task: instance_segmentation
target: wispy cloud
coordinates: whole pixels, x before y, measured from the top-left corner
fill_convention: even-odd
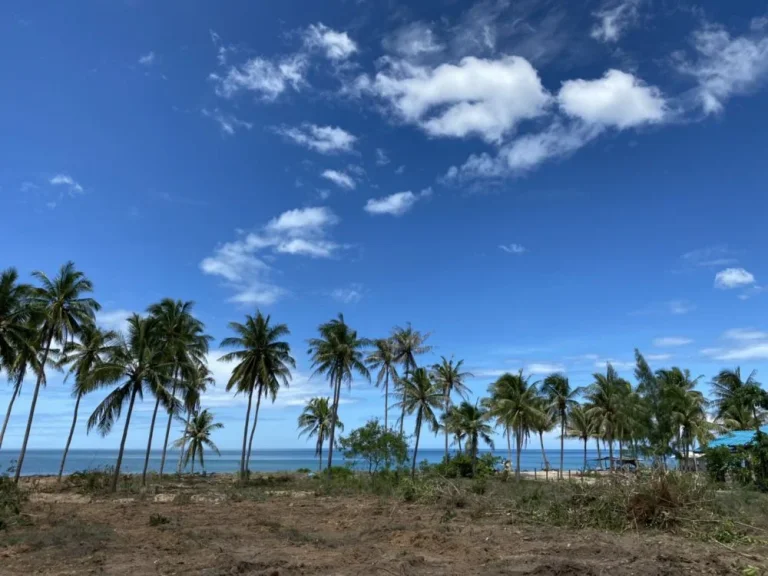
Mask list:
[[[331,169],[328,169],[322,172],[321,176],[326,179],[332,182],[338,186],[345,189],[351,190],[356,188],[356,182],[350,175],[345,172]]]
[[[726,331],[723,335],[723,338],[730,340],[743,341],[768,340],[768,333],[751,328],[735,328]]]
[[[213,119],[219,126],[223,134],[228,135],[234,135],[238,129],[242,129],[251,130],[253,126],[251,123],[244,121],[231,114],[226,114],[222,112],[217,108],[211,111],[205,108],[203,108],[201,112],[205,117]]]
[[[503,251],[507,253],[520,255],[529,251],[525,247],[520,244],[514,243],[504,244],[498,246]]]
[[[421,191],[418,195],[414,194],[410,191],[400,192],[387,196],[368,200],[364,208],[365,211],[373,215],[381,215],[385,214],[395,216],[401,216],[410,210],[420,199],[429,197],[432,193],[431,187]]]
[[[376,158],[376,164],[379,166],[383,166],[389,164],[390,160],[385,151],[381,148],[377,148],[375,152]]]
[[[156,59],[155,52],[151,51],[143,55],[138,59],[138,63],[143,66],[148,67],[152,66]]]
[[[345,60],[358,51],[357,43],[350,38],[346,32],[340,32],[332,29],[321,23],[317,23],[309,26],[305,31],[303,35],[305,46],[310,49],[320,49],[325,55],[329,59],[333,61]]]
[[[110,330],[115,330],[124,331],[127,326],[126,321],[133,313],[130,311],[123,309],[116,309],[112,310],[105,310],[99,311],[96,315],[96,323],[103,328]]]
[[[525,370],[529,373],[533,375],[546,375],[554,373],[565,372],[565,368],[562,364],[552,363],[532,363],[527,365]]]
[[[337,288],[331,291],[330,295],[335,300],[344,304],[351,304],[359,302],[363,296],[363,286],[358,283],[353,283],[346,287]]]
[[[627,29],[637,22],[638,16],[638,7],[641,0],[621,0],[617,2],[612,0],[604,3],[603,7],[598,11],[594,15],[597,21],[591,32],[592,38],[602,42],[617,42]]]
[[[657,347],[678,347],[687,345],[692,343],[694,341],[692,339],[683,337],[660,337],[653,340],[653,345]]]
[[[355,136],[339,127],[329,126],[320,126],[313,124],[304,124],[299,127],[282,127],[276,128],[276,132],[295,143],[310,149],[324,154],[328,154],[352,151],[357,138]]]
[[[700,267],[715,267],[732,265],[738,262],[735,252],[731,250],[726,246],[718,245],[693,250],[686,253],[681,256],[683,263],[689,266]]]
[[[70,194],[71,195],[84,193],[84,188],[73,178],[67,174],[61,173],[52,177],[49,181],[50,184],[54,186],[66,186]]]
[[[714,284],[716,288],[723,289],[727,289],[742,288],[755,283],[755,276],[743,268],[729,268],[716,273]]]

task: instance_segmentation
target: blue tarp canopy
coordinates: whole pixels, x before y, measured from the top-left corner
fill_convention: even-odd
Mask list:
[[[741,430],[739,431],[733,431],[727,434],[721,436],[709,442],[707,446],[711,448],[722,446],[726,446],[730,447],[735,446],[743,446],[752,442],[756,434],[755,430]],[[760,428],[761,432],[768,434],[768,426],[764,426]]]

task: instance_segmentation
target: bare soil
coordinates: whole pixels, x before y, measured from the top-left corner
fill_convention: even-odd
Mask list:
[[[243,497],[216,486],[200,490],[177,490],[164,486],[165,493],[83,497],[70,492],[52,491],[34,494],[24,508],[27,522],[0,532],[0,574],[80,574],[321,575],[409,576],[414,575],[621,575],[742,574],[746,566],[762,566],[759,550],[737,550],[715,542],[707,543],[650,531],[619,534],[585,530],[574,531],[539,525],[506,511],[413,504],[369,495],[320,497],[309,491],[278,488]]]

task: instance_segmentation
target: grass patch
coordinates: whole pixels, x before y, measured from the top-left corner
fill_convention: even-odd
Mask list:
[[[4,543],[11,545],[21,545],[32,551],[54,548],[58,557],[73,557],[92,554],[102,549],[105,544],[114,538],[114,532],[111,527],[96,523],[87,523],[75,517],[58,518],[47,525],[38,525],[20,528],[8,533]]]
[[[4,530],[18,523],[22,508],[22,504],[26,499],[26,495],[9,476],[3,475],[0,478],[0,530]]]

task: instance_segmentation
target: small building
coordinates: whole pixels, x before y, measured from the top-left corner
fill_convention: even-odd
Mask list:
[[[722,446],[726,446],[733,450],[733,449],[745,446],[752,443],[754,441],[756,434],[756,430],[739,430],[729,432],[718,437],[708,443],[706,448],[714,448]],[[759,429],[763,434],[768,434],[768,426],[763,426]]]

